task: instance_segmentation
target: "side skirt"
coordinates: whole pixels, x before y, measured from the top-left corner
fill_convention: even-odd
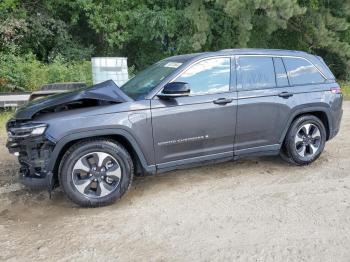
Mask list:
[[[229,152],[222,153],[192,158],[174,161],[164,163],[157,165],[157,173],[161,173],[170,171],[175,170],[184,169],[199,166],[206,165],[223,162],[230,161],[234,160],[233,159],[233,151],[229,151]]]
[[[276,144],[272,145],[262,146],[244,149],[234,151],[234,158],[235,160],[247,157],[252,157],[252,156],[256,157],[259,156],[263,156],[278,155],[280,151],[281,145],[279,144]]]
[[[157,165],[157,169],[156,173],[162,173],[174,170],[178,170],[207,165],[224,162],[236,160],[249,157],[268,156],[278,155],[280,151],[281,145],[277,144],[275,145],[271,145],[252,148],[245,149],[241,150],[233,151],[217,154],[198,157],[180,160],[163,163]]]

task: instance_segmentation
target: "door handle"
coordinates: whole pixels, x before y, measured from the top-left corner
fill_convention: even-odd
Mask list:
[[[223,105],[230,103],[234,100],[233,99],[227,98],[218,98],[218,99],[213,101],[214,104]]]
[[[282,92],[278,94],[278,96],[284,98],[288,98],[293,96],[293,93],[287,92]]]

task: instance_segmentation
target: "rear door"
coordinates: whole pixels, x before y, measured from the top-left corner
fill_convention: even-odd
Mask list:
[[[253,153],[261,151],[272,151],[280,149],[279,140],[287,121],[294,103],[293,92],[290,88],[285,68],[282,59],[277,57],[246,55],[246,56],[236,56],[237,70],[237,79],[238,101],[236,135],[234,147],[236,155],[241,155]]]
[[[159,168],[189,163],[216,158],[233,158],[233,145],[236,119],[237,95],[230,87],[234,80],[231,76],[231,68],[232,66],[230,57],[215,57],[205,59],[194,63],[182,72],[174,79],[170,82],[184,82],[188,83],[191,90],[190,96],[186,97],[182,97],[166,100],[156,97],[151,100],[152,121],[156,161]]]

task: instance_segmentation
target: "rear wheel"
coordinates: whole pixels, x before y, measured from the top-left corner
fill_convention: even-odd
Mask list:
[[[62,160],[59,172],[61,185],[68,198],[80,206],[94,207],[107,205],[114,202],[118,199],[126,192],[130,185],[132,180],[134,171],[132,159],[127,151],[123,146],[116,142],[108,140],[98,140],[90,140],[75,144],[67,151]]]
[[[326,131],[322,121],[318,118],[312,115],[304,115],[294,120],[287,134],[281,153],[282,158],[287,161],[294,164],[301,165],[305,165],[310,163],[316,160],[320,155],[323,151],[325,145],[326,137]]]

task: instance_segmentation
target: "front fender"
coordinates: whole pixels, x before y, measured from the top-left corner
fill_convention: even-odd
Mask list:
[[[146,160],[141,148],[134,137],[127,131],[123,129],[119,128],[118,129],[114,128],[105,128],[107,129],[88,130],[69,134],[63,137],[58,141],[57,141],[54,149],[51,154],[50,160],[47,169],[52,172],[53,172],[57,164],[58,159],[62,155],[62,151],[65,147],[67,145],[72,142],[77,140],[95,137],[104,136],[111,136],[116,135],[123,136],[131,145],[137,154],[141,164],[144,169],[147,173],[155,173],[156,169],[155,165],[149,165]]]

